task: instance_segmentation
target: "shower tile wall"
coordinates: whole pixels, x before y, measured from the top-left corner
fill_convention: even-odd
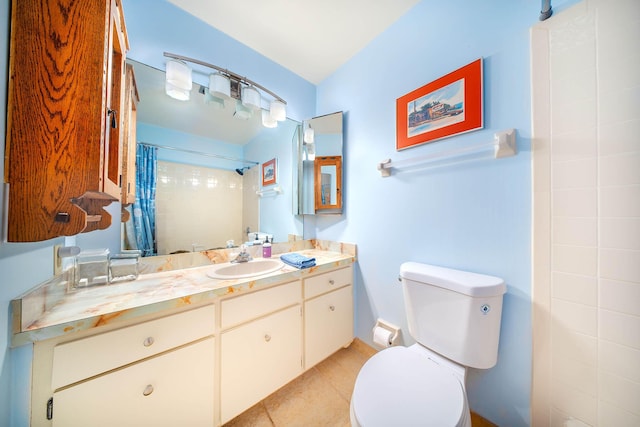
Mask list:
[[[533,426],[561,426],[570,419],[594,426],[640,426],[640,251],[640,45],[640,3],[636,0],[586,0],[535,28],[532,33],[534,112],[534,360]]]
[[[177,163],[159,161],[157,169],[156,218],[156,226],[158,254],[168,254],[179,250],[194,251],[224,246],[227,240],[234,239],[238,242],[242,241],[243,178],[234,171],[229,171]]]

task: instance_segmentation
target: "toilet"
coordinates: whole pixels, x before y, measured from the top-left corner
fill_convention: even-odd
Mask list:
[[[408,347],[396,346],[387,348],[377,353],[364,364],[357,377],[351,400],[350,414],[352,427],[403,426],[471,427],[470,411],[467,402],[465,383],[467,368],[487,369],[495,366],[497,359],[503,296],[507,287],[501,278],[413,262],[401,264],[400,273],[409,332],[416,343]]]

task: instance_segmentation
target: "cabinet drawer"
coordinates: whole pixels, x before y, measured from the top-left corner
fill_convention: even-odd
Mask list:
[[[300,302],[301,297],[300,282],[296,281],[277,286],[271,288],[242,295],[221,301],[221,328],[224,329],[243,323]]]
[[[309,278],[304,281],[304,292],[305,300],[316,296],[339,288],[352,283],[353,277],[353,272],[352,267],[345,268],[325,273]]]
[[[353,339],[353,286],[347,286],[304,302],[305,312],[305,369],[309,369],[341,348],[350,344]]]
[[[178,426],[209,427],[214,426],[214,401],[215,379],[214,375],[215,339],[211,337],[204,340],[129,366],[125,368],[70,387],[55,393],[53,397],[53,427],[87,427],[141,426],[168,427]]]
[[[79,381],[196,340],[214,334],[215,320],[215,305],[211,305],[200,308],[89,337],[58,345],[53,350],[52,386],[54,390],[66,385]]]

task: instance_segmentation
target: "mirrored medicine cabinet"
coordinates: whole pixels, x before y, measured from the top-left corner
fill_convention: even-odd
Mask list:
[[[334,113],[312,118],[303,122],[303,129],[299,152],[299,170],[300,182],[299,203],[299,214],[309,215],[318,214],[342,214],[342,208],[343,120],[343,112]]]

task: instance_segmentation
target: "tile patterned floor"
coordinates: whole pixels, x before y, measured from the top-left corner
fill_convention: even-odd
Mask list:
[[[348,348],[340,350],[296,379],[224,425],[224,427],[297,427],[350,427],[349,404],[356,377],[361,366],[377,351],[357,339]],[[472,427],[498,427],[493,424],[472,413]]]

